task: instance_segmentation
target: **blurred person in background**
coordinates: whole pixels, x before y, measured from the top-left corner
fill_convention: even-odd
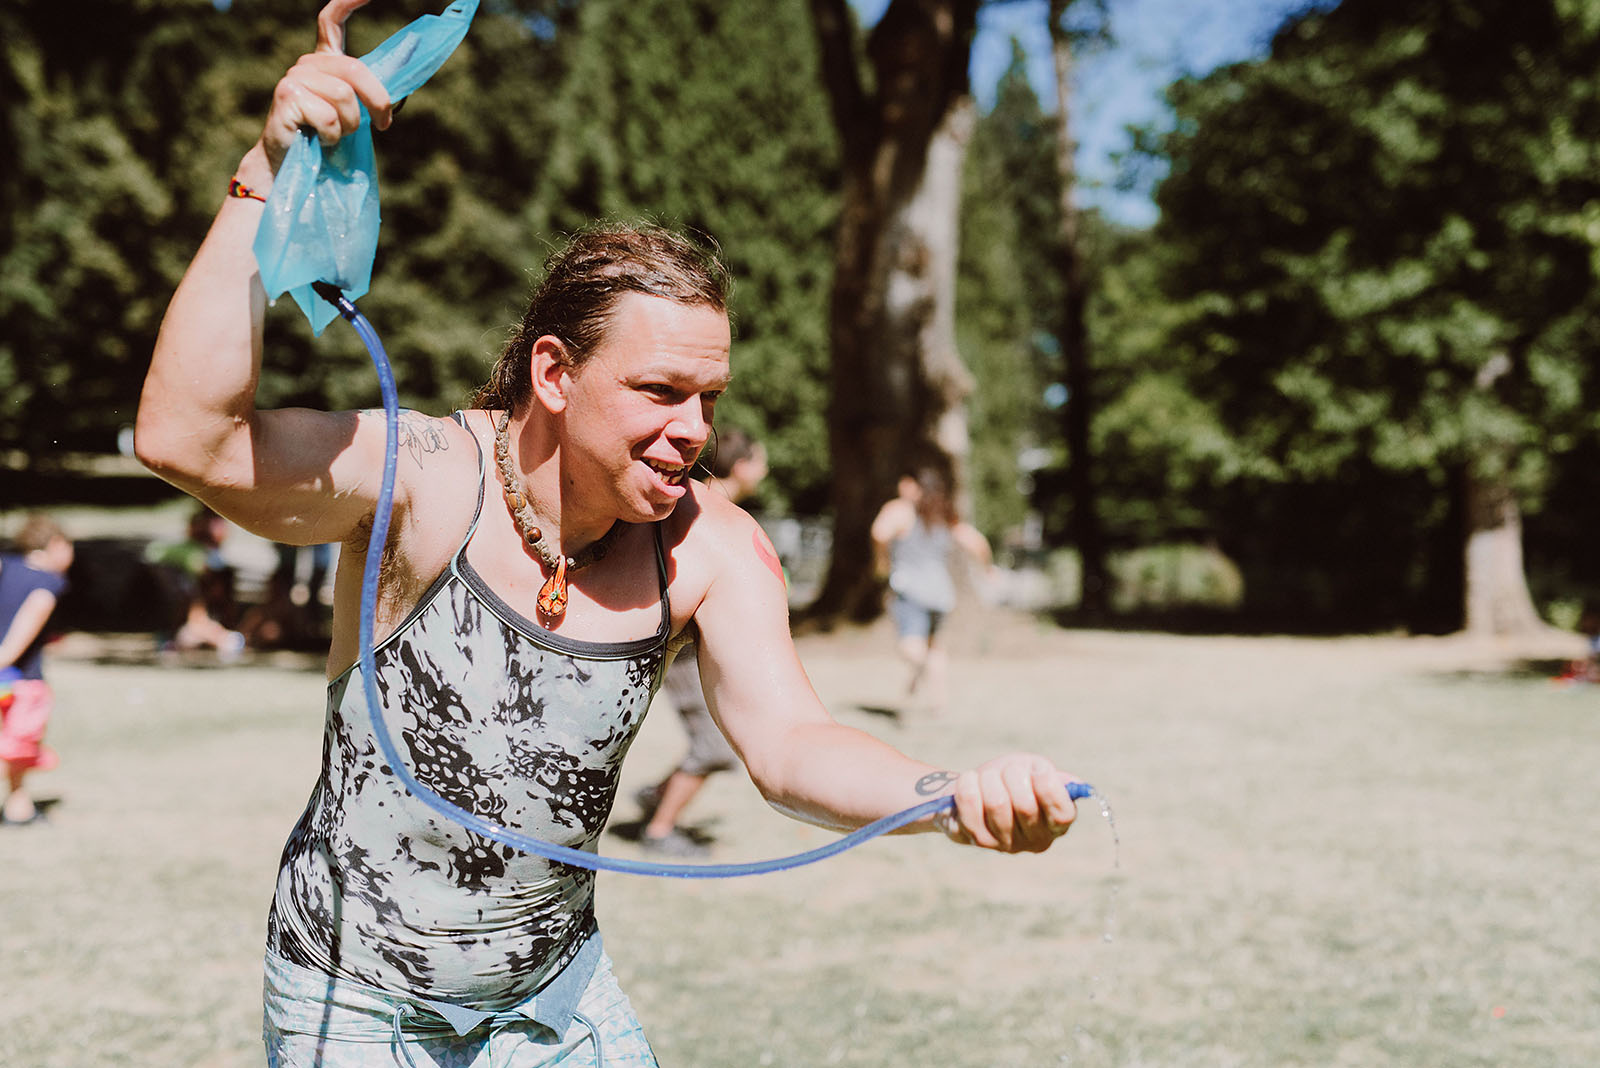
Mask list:
[[[279,543],[274,547],[278,563],[267,581],[262,602],[244,613],[238,628],[250,646],[257,649],[298,648],[318,644],[326,639],[323,608],[320,597],[332,563],[332,545],[324,544],[303,547]],[[310,555],[310,570],[301,600],[298,579],[298,563],[302,555]]]
[[[15,540],[18,553],[0,555],[0,761],[6,770],[6,795],[0,810],[0,821],[9,825],[30,824],[42,818],[42,813],[24,786],[24,779],[32,770],[48,770],[59,763],[54,751],[42,743],[53,708],[53,693],[43,677],[43,650],[46,626],[67,586],[66,574],[74,558],[74,547],[59,525],[46,515],[29,515]]]
[[[956,609],[958,598],[957,573],[967,558],[982,570],[982,581],[993,577],[992,549],[979,530],[958,518],[947,475],[933,467],[923,467],[914,478],[901,478],[898,496],[882,506],[871,527],[878,573],[887,580],[890,592],[888,608],[897,634],[897,649],[912,670],[906,687],[909,696],[923,698],[931,712],[942,710],[947,699],[947,654],[937,637],[947,616]]]
[[[245,636],[227,625],[233,606],[233,573],[220,552],[228,533],[228,521],[210,508],[202,505],[191,514],[184,540],[152,543],[146,556],[156,569],[177,619],[169,645],[178,652],[212,648],[225,660],[236,659],[245,647]]]
[[[711,774],[737,766],[738,759],[709,711],[702,686],[694,644],[684,646],[665,672],[663,687],[677,709],[689,743],[688,751],[675,769],[665,779],[638,792],[635,797],[648,816],[639,841],[647,853],[684,858],[704,856],[710,851],[678,826],[681,814],[702,788]],[[716,435],[707,486],[731,502],[740,503],[752,496],[768,472],[766,449],[746,432],[733,427]]]
[[[1581,613],[1577,630],[1584,638],[1587,645],[1586,655],[1570,660],[1562,674],[1556,680],[1565,683],[1600,683],[1600,606],[1590,603],[1585,605]]]

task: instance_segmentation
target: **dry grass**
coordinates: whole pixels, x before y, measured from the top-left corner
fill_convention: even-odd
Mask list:
[[[1117,869],[1107,826],[1093,813],[1050,855],[1007,859],[958,849],[930,836],[884,841],[803,871],[722,884],[602,877],[601,908],[609,949],[666,1066],[1423,1065],[1591,1065],[1600,1046],[1600,843],[1593,831],[1600,750],[1600,688],[1563,689],[1514,669],[1517,652],[1455,641],[1214,639],[1049,630],[1015,617],[984,615],[957,632],[953,709],[937,719],[865,712],[898,705],[900,673],[882,629],[803,642],[818,690],[839,715],[934,761],[957,766],[1014,746],[1040,749],[1099,786],[1115,808],[1122,848]],[[69,642],[50,665],[61,705],[53,736],[64,766],[39,780],[40,793],[61,797],[49,826],[0,832],[1,1064],[14,1068],[258,1065],[260,943],[278,850],[310,787],[320,742],[320,675],[285,662],[216,669],[95,661],[90,646]],[[692,810],[730,861],[796,851],[826,836],[765,811],[746,781],[717,777]],[[649,722],[631,760],[625,788],[661,772],[681,746],[673,716]],[[607,851],[629,853],[633,845],[608,835]]]

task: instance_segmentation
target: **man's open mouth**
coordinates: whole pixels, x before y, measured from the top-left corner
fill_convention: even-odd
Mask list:
[[[689,466],[681,463],[671,463],[645,458],[643,461],[645,465],[660,476],[664,482],[670,485],[677,485],[682,483],[688,475]]]

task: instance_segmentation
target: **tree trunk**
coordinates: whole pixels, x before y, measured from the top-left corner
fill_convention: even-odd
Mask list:
[[[1467,527],[1465,542],[1465,620],[1467,632],[1482,635],[1530,634],[1545,629],[1532,602],[1525,578],[1520,511],[1508,474],[1511,466],[1504,457],[1491,455],[1466,466],[1464,498]],[[1474,385],[1481,391],[1491,391],[1512,371],[1513,361],[1507,353],[1495,353],[1479,370]],[[1482,462],[1499,458],[1499,463]]]
[[[1525,578],[1520,511],[1514,494],[1505,480],[1480,477],[1468,474],[1466,480],[1467,529],[1465,547],[1465,619],[1467,632],[1482,635],[1533,634],[1546,629],[1532,601]]]
[[[844,173],[830,312],[831,399],[829,413],[834,533],[831,560],[821,593],[805,615],[817,622],[871,618],[881,611],[882,589],[873,572],[870,525],[879,507],[894,495],[897,481],[923,455],[947,460],[962,487],[968,443],[963,401],[971,386],[954,341],[954,285],[959,187],[964,151],[974,119],[966,76],[978,0],[894,0],[870,35],[865,49],[876,77],[872,93],[862,86],[854,25],[844,0],[811,0],[822,64],[841,140]]]
[[[1109,607],[1110,585],[1102,526],[1099,520],[1090,433],[1094,409],[1092,391],[1092,362],[1086,324],[1087,296],[1084,277],[1079,215],[1076,204],[1075,142],[1071,133],[1072,75],[1074,60],[1072,40],[1064,25],[1064,17],[1073,0],[1050,0],[1048,13],[1056,86],[1056,154],[1060,203],[1057,258],[1065,295],[1058,339],[1063,356],[1068,400],[1062,408],[1062,430],[1068,449],[1068,487],[1072,502],[1070,532],[1081,559],[1080,610],[1088,616],[1102,616]]]
[[[891,306],[897,290],[905,294],[907,305],[921,308],[917,350],[920,372],[916,381],[914,440],[919,448],[940,458],[952,475],[953,497],[969,517],[972,511],[969,465],[971,447],[966,402],[976,384],[960,355],[956,342],[955,301],[959,238],[959,211],[964,160],[976,122],[976,104],[965,94],[951,103],[929,146],[923,180],[904,212],[905,236],[899,246],[916,251],[916,271],[896,270],[889,281]]]

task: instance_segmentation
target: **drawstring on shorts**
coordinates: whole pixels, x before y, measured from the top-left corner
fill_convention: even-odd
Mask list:
[[[391,1019],[395,1047],[406,1068],[418,1068],[410,1052],[403,1030],[403,1021],[416,1015],[414,1006],[406,1002],[401,1002],[396,1007]],[[605,1060],[600,1032],[595,1023],[582,1013],[573,1012],[572,1019],[586,1028],[594,1047],[595,1057],[595,1068],[605,1068]],[[490,1018],[496,1021],[496,1027],[517,1020],[526,1022],[527,1018],[507,1014]],[[490,1039],[492,1044],[493,1032],[491,1028]]]

